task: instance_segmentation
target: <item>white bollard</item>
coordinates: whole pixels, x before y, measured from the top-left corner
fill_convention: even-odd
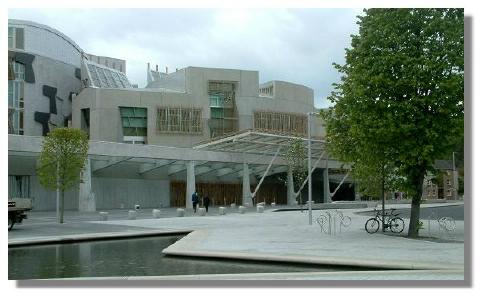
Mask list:
[[[103,221],[107,221],[108,219],[108,212],[99,212],[100,216],[100,220]]]
[[[177,208],[177,217],[183,217],[185,213],[185,210],[181,208]]]
[[[277,206],[276,205],[276,203],[272,202],[271,205],[273,207]]]
[[[225,215],[226,214],[225,209],[225,207],[219,207],[219,215]]]
[[[128,219],[131,220],[135,220],[137,216],[137,212],[133,210],[129,210],[128,213]]]
[[[153,218],[160,218],[161,211],[158,209],[153,209],[152,212]]]
[[[239,206],[239,212],[240,214],[244,214],[246,210],[246,207],[244,206]]]
[[[233,208],[237,207],[236,206],[236,204],[235,203],[231,203],[230,207]]]
[[[200,207],[199,209],[198,207],[198,212],[200,216],[205,216],[206,214],[206,208]]]
[[[265,202],[259,202],[261,203],[257,203],[257,206],[265,206]]]
[[[264,211],[264,207],[262,206],[257,206],[257,213],[263,213]]]

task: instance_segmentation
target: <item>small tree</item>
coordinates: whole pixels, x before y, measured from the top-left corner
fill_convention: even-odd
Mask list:
[[[48,189],[57,189],[57,219],[59,223],[63,223],[64,201],[64,192],[80,182],[80,174],[85,165],[88,149],[88,137],[86,133],[79,129],[69,128],[57,128],[50,132],[43,140],[43,146],[37,166],[37,173],[39,177],[39,181],[42,186]]]
[[[289,147],[287,151],[285,156],[288,164],[292,171],[294,188],[294,191],[297,192],[308,175],[307,164],[307,149],[302,139],[300,138],[295,138],[290,140]],[[300,204],[302,204],[302,198],[300,193]]]

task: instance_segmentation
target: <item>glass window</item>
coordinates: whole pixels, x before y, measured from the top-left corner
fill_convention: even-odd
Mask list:
[[[24,49],[24,29],[22,28],[8,27],[8,48],[13,48]]]
[[[131,107],[120,107],[120,112],[121,120],[123,131],[123,136],[140,136],[147,137],[147,108]]]
[[[19,49],[24,49],[24,29],[22,28],[16,28],[15,31],[15,47]]]
[[[15,28],[11,27],[8,27],[8,48],[14,48],[15,31]]]

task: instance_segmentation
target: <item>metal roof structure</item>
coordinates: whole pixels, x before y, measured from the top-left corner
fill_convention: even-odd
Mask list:
[[[271,155],[276,155],[278,150],[278,156],[284,156],[290,146],[290,141],[300,137],[268,133],[252,130],[248,130],[237,133],[228,135],[223,137],[211,140],[207,142],[202,143],[192,148],[197,149],[216,151],[254,154]],[[311,139],[311,152],[312,158],[318,158],[325,154],[325,140]],[[306,147],[308,144],[308,139],[304,138],[299,138],[303,140]]]
[[[121,72],[111,68],[92,62],[93,61],[84,60],[88,74],[87,72],[91,86],[101,88],[132,88],[132,86],[125,74]]]

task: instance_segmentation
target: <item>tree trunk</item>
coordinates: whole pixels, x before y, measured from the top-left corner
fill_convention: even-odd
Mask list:
[[[63,223],[64,221],[64,190],[61,191],[60,208],[60,223]]]
[[[420,207],[423,189],[423,183],[425,174],[425,170],[421,170],[421,172],[414,178],[415,186],[415,194],[412,199],[410,216],[410,220],[408,232],[408,237],[418,237],[418,235],[420,224],[419,225],[420,219]]]
[[[61,223],[60,216],[60,183],[59,166],[59,162],[57,162],[56,181],[57,179],[56,198],[56,213],[57,223]]]

